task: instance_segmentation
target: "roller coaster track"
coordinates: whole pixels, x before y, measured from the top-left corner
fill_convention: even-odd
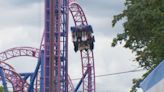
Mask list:
[[[0,64],[3,68],[3,70],[6,76],[7,80],[11,83],[13,87],[13,91],[16,92],[26,92],[28,87],[28,83],[23,81],[20,76],[20,75],[16,73],[13,67],[6,63],[4,62],[6,61],[13,58],[18,57],[26,56],[30,57],[39,58],[40,54],[40,51],[42,47],[44,50],[44,44],[43,40],[44,38],[44,34],[43,32],[43,37],[41,42],[40,49],[29,47],[18,47],[9,49],[0,53]],[[81,92],[96,92],[95,87],[95,71],[94,60],[94,56],[93,51],[89,50],[85,51],[86,50],[81,50],[80,52],[81,56],[82,72],[82,78],[87,70],[88,71],[87,76],[82,80],[83,82],[83,91]],[[88,25],[88,23],[84,12],[78,3],[77,4],[75,0],[70,0],[69,3],[69,9],[74,21],[75,26],[84,25]],[[74,88],[71,80],[69,76],[68,77],[68,92],[73,92]],[[34,84],[37,85],[39,84]]]
[[[95,70],[94,59],[94,55],[93,51],[89,50],[85,51],[86,50],[81,50],[80,52],[81,56],[82,70],[82,78],[85,74],[85,73],[87,70],[88,68],[88,73],[86,77],[82,80],[83,82],[83,92],[96,92],[95,77]],[[69,8],[70,11],[74,21],[75,26],[85,25],[89,25],[88,24],[85,14],[83,10],[78,3],[74,2],[75,1],[73,0],[73,2],[70,3]]]
[[[30,47],[15,47],[17,48],[12,48],[0,53],[0,61],[5,61],[9,59],[22,56],[26,56],[38,58],[39,53],[39,49],[34,48]]]
[[[27,89],[28,85],[28,83],[27,83],[20,78],[22,77],[18,76],[20,75],[16,73],[14,68],[8,64],[4,62],[0,61],[0,67],[2,67],[4,73],[7,81],[8,81],[12,84],[13,90],[13,92],[23,92]]]
[[[6,63],[7,60],[18,57],[22,57],[24,56],[38,58],[39,54],[39,49],[30,47],[14,47],[16,48],[12,48],[7,50],[0,53],[0,67],[2,67],[4,71],[6,77],[8,81],[12,84],[13,88],[13,91],[16,92],[26,92],[28,87],[28,83],[22,80],[22,79],[19,74],[17,74],[14,68],[10,65]],[[69,81],[69,92],[73,92],[74,88],[73,87],[72,81],[71,81],[70,77],[68,77]],[[34,84],[37,85],[39,84]]]

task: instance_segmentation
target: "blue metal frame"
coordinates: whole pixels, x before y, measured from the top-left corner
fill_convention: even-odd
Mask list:
[[[33,91],[34,87],[33,89],[34,85],[34,82],[37,76],[41,63],[42,59],[44,56],[44,51],[41,50],[41,56],[40,56],[35,70],[33,75],[32,76],[30,80],[30,84],[27,92],[33,92]]]
[[[61,65],[60,63],[61,67],[61,84],[60,82],[61,88],[61,92],[68,92],[68,15],[69,17],[68,2],[69,4],[68,0],[63,0],[63,2],[61,8],[61,30],[60,28],[61,32],[61,36],[60,34],[61,39],[60,43],[61,47],[60,49],[61,53]]]
[[[69,17],[68,11],[69,13],[68,6],[68,0],[54,0],[54,4],[52,4],[53,0],[45,0],[45,40],[44,59],[44,63],[42,63],[44,68],[45,69],[41,69],[41,80],[43,77],[43,81],[41,83],[41,89],[44,90],[40,92],[50,92],[51,88],[50,87],[50,82],[54,81],[54,91],[57,92],[68,92],[68,15]],[[54,45],[54,52],[52,53],[51,51],[52,47],[52,45]],[[54,56],[54,61],[52,61],[51,61],[52,57],[53,56]],[[51,34],[52,30],[54,33],[54,35]],[[54,63],[54,66],[50,65],[52,64],[52,62]],[[53,40],[55,44],[50,44],[53,43]],[[51,80],[52,76],[54,78]],[[55,16],[52,16],[53,15]],[[42,86],[43,85],[45,86]]]
[[[41,68],[40,87],[40,92],[68,92],[68,23],[69,9],[68,11],[69,0],[45,0],[45,27],[44,38],[45,36],[44,43],[44,49],[41,53],[35,70],[34,73],[20,73],[21,76],[24,80],[25,82],[30,76],[30,84],[28,89],[27,92],[33,92],[34,90],[34,82],[39,71],[40,66]],[[91,77],[92,71],[91,65],[89,65],[84,69],[86,70],[85,73],[83,71],[83,76],[80,81],[75,90],[75,92],[78,90],[84,79],[84,78],[88,78],[88,85],[91,85],[88,89],[92,89],[92,76]],[[2,77],[2,81],[5,89],[5,92],[9,92],[8,91],[4,72],[1,66],[0,68],[0,76]],[[92,30],[91,26],[87,26],[90,32]],[[86,56],[88,56],[88,63],[90,59],[89,58],[93,58],[94,57],[89,57],[89,55]],[[81,19],[82,19],[84,14],[82,14],[82,17],[80,14]],[[83,62],[83,59],[86,58],[86,57],[81,57]],[[81,21],[82,22],[86,22],[86,17],[85,20]],[[78,10],[82,8],[76,7],[78,8]],[[88,74],[88,77],[85,76]],[[82,12],[78,11],[81,13],[84,13]],[[80,21],[76,21],[74,22],[78,22]],[[78,12],[77,15],[79,16]],[[83,56],[82,53],[81,56]]]
[[[0,76],[1,76],[4,88],[4,91],[7,92],[8,92],[7,84],[4,72],[3,73],[3,69],[4,68],[0,67]]]
[[[80,87],[82,83],[84,78],[85,78],[88,73],[88,70],[90,69],[87,69],[82,77],[74,90],[74,92],[77,92]]]
[[[40,92],[50,92],[51,89],[50,84],[51,81],[55,81],[53,80],[50,81],[50,77],[53,77],[51,76],[50,75],[50,71],[51,69],[50,70],[51,66],[50,63],[55,61],[51,61],[51,54],[50,56],[51,52],[51,43],[53,39],[52,40],[51,33],[53,30],[51,30],[51,21],[52,23],[51,16],[52,18],[51,13],[52,15],[51,8],[51,1],[53,0],[45,0],[45,30],[44,35],[45,33],[44,46],[44,59],[41,66],[42,66],[41,73],[41,89],[42,91]]]
[[[27,79],[33,75],[33,73],[19,73],[19,74],[24,81],[28,80]]]
[[[35,70],[34,73],[20,73],[20,75],[24,80],[25,82],[30,76],[30,82],[29,86],[27,90],[27,92],[34,92],[34,87],[33,89],[34,85],[34,82],[36,78],[39,71],[40,65],[41,67],[41,71],[40,84],[40,92],[43,92],[43,85],[44,87],[43,83],[44,79],[43,81],[44,71],[44,52],[42,49],[40,52],[40,56]]]

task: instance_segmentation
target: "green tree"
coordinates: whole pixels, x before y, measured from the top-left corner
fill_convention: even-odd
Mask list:
[[[114,18],[112,22],[114,27],[116,23],[124,18],[125,22],[123,24],[124,29],[123,33],[117,35],[117,37],[113,39],[112,47],[113,46],[114,48],[117,44],[122,42],[123,41],[125,42],[124,47],[129,49],[136,54],[136,56],[135,61],[138,62],[139,66],[145,69],[147,69],[147,73],[146,73],[139,79],[133,79],[133,86],[131,92],[136,92],[136,88],[139,87],[139,84],[147,75],[153,69],[160,63],[163,58],[164,60],[164,0],[126,0],[125,3],[125,9],[119,14],[114,16]]]
[[[4,89],[1,85],[0,88],[0,92],[4,92]]]

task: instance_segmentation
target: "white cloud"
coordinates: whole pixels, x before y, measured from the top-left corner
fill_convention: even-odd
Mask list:
[[[94,52],[95,58],[96,75],[110,73],[120,72],[138,68],[137,67],[137,64],[133,62],[134,56],[129,50],[122,47],[123,46],[118,46],[114,48],[110,47],[113,37],[115,37],[117,32],[123,32],[118,30],[122,30],[121,22],[113,29],[111,25],[112,15],[121,11],[123,7],[122,4],[123,0],[117,1],[119,0],[110,1],[112,0],[105,0],[101,1],[95,0],[81,0],[82,6],[86,14],[88,21],[93,27],[95,34],[96,39]],[[43,31],[44,19],[44,14],[43,3],[38,3],[34,2],[24,6],[14,6],[18,4],[12,4],[13,6],[6,1],[0,0],[0,12],[2,13],[0,16],[0,43],[0,51],[2,51],[9,48],[21,46],[30,46],[39,48],[39,44],[41,39],[41,35]],[[127,92],[132,85],[131,79],[139,76],[143,73],[132,73],[128,74],[125,74],[117,76],[109,76],[96,79],[96,86],[97,92]],[[81,77],[81,64],[80,57],[79,53],[74,53],[70,33],[69,35],[69,71],[71,78],[76,78]],[[26,71],[31,72],[35,67],[35,59],[21,58],[11,60],[11,64],[17,68],[18,72]],[[75,85],[79,82],[77,81],[73,81]],[[95,5],[100,3],[99,7]],[[71,20],[70,24],[73,25],[72,20]],[[105,6],[101,5],[105,3]]]
[[[2,49],[6,49],[11,48],[12,45],[12,47],[25,46],[30,46],[39,47],[40,40],[41,36],[43,30],[38,28],[30,27],[32,28],[28,27],[10,27],[12,28],[7,28],[0,31],[0,40],[1,38],[0,43],[1,43],[0,46],[1,50],[0,51],[2,51]]]
[[[120,13],[121,9],[122,11],[124,7],[123,4],[124,6],[124,0],[111,0],[113,1],[109,0],[90,0],[88,1],[84,0],[80,0],[78,1],[83,8],[85,12],[87,12],[91,15],[96,16],[103,17],[107,15],[111,17],[115,14]]]
[[[16,6],[18,7],[15,7],[3,6],[5,7],[0,6],[3,8],[0,8],[1,13],[0,20],[1,20],[0,25],[1,29],[2,27],[13,26],[36,26],[41,27],[43,23],[43,17],[44,13],[43,6],[43,2],[42,4],[38,3],[35,3],[28,6],[22,7]]]

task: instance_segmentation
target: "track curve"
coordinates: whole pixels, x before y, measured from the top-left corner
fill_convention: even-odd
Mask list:
[[[30,57],[38,58],[39,54],[40,54],[40,50],[36,48],[30,47],[14,47],[16,48],[12,48],[7,50],[0,53],[0,66],[5,70],[4,72],[6,76],[9,81],[13,86],[13,91],[16,92],[24,92],[22,91],[26,92],[28,87],[28,83],[23,81],[20,76],[20,75],[16,73],[14,68],[10,65],[5,62],[6,61],[13,58],[25,56]],[[69,81],[69,92],[73,92],[74,88],[71,80],[69,76],[68,75],[69,79],[68,77]],[[38,91],[39,90],[35,91],[38,92]],[[19,90],[22,89],[21,91]],[[23,86],[22,84],[23,82]],[[38,85],[37,83],[36,85]]]
[[[21,77],[15,72],[15,69],[8,64],[4,62],[0,61],[0,66],[2,69],[4,73],[7,80],[11,83],[13,88],[13,92],[23,92],[27,89],[28,85],[27,83],[23,81]]]
[[[71,2],[69,5],[69,9],[74,21],[75,26],[82,25],[88,25],[88,24],[85,14],[83,10],[79,4],[75,2]]]
[[[81,56],[82,70],[82,77],[87,69],[91,70],[88,72],[88,76],[87,77],[83,79],[83,92],[96,92],[95,87],[95,71],[94,60],[94,56],[93,51],[88,50],[86,51],[80,51]],[[15,47],[17,48],[12,48],[0,53],[0,61],[5,61],[16,57],[25,56],[38,58],[40,53],[39,52],[40,50],[35,48],[29,47]],[[69,9],[74,21],[75,26],[84,25],[88,25],[88,23],[84,12],[80,5],[73,0],[71,0],[69,3]],[[24,87],[23,82],[19,76],[14,70],[12,67],[10,70],[9,70],[13,76],[11,75],[7,75],[8,73],[7,69],[4,68],[4,71],[7,71],[5,73],[8,77],[6,77],[10,80],[13,85],[14,92],[21,92],[23,91],[19,91]],[[70,91],[68,92],[72,92],[73,90],[73,85],[70,79],[71,78],[67,78],[69,79]],[[17,81],[19,83],[19,84],[13,84]],[[41,42],[41,44],[43,43],[43,39]],[[19,86],[21,87],[16,87]],[[40,45],[42,46],[44,45]],[[19,82],[18,81],[20,81],[20,83]],[[43,36],[44,38],[44,35]]]
[[[7,50],[0,53],[0,61],[5,61],[12,58],[23,56],[35,57],[38,58],[39,53],[39,49],[34,48],[30,47],[14,47],[16,48],[12,48]]]
[[[94,54],[92,50],[86,50],[88,51],[82,50],[80,52],[81,56],[82,70],[82,77],[84,76],[86,71],[88,71],[88,73],[87,78],[86,76],[83,80],[83,92],[96,92],[95,77],[95,71],[94,58]],[[69,4],[69,9],[73,18],[74,22],[74,23],[76,27],[82,25],[88,25],[88,23],[84,12],[80,5],[73,0],[71,1],[74,1]]]

